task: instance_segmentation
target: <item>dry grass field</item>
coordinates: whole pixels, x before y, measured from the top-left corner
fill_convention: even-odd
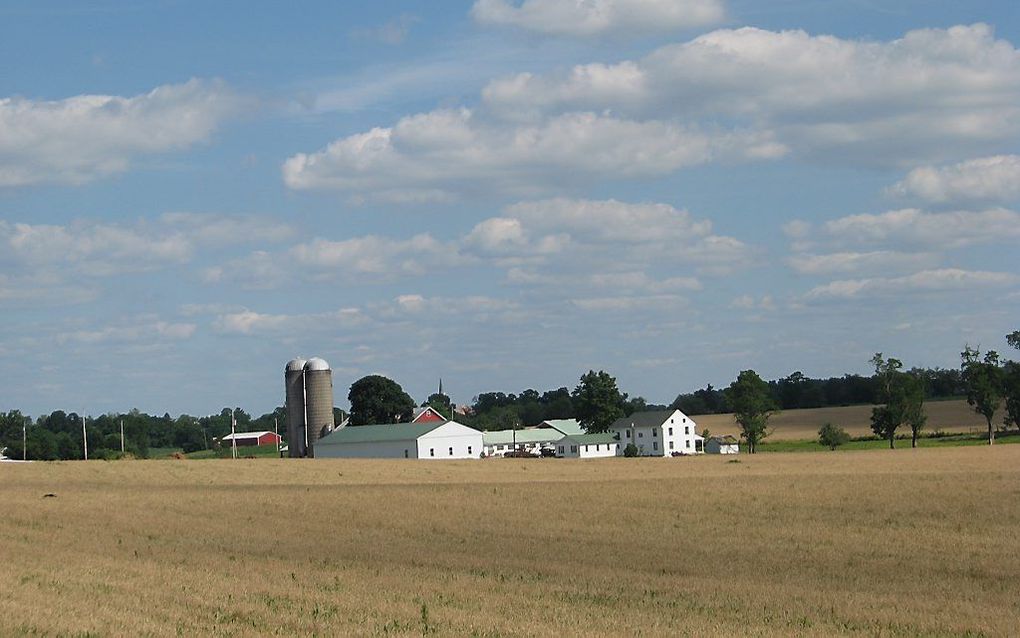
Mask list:
[[[770,424],[774,431],[768,440],[792,440],[815,439],[819,428],[827,421],[842,427],[853,436],[871,435],[870,422],[872,405],[793,410],[784,411],[770,418]],[[986,432],[987,426],[983,417],[979,415],[963,400],[926,402],[924,406],[928,416],[927,431],[942,430],[946,432]],[[739,428],[731,414],[693,416],[699,431],[708,428],[712,434],[739,434]],[[904,428],[903,432],[909,434],[909,429]],[[1000,420],[997,414],[996,423]]]
[[[728,458],[567,460],[527,459],[441,462],[306,460],[80,462],[1,464],[4,504],[0,527],[0,635],[447,635],[451,636],[664,635],[799,635],[940,636],[1015,635],[1020,625],[1020,444],[1002,447],[759,455]]]

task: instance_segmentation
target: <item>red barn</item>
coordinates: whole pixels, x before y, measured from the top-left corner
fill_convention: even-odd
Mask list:
[[[260,432],[240,432],[233,435],[227,435],[221,438],[221,444],[225,446],[230,446],[235,439],[237,447],[247,446],[276,445],[281,441],[281,437],[273,432],[266,431]]]
[[[419,408],[415,409],[413,418],[411,423],[447,422],[447,419],[430,406],[429,407]]]

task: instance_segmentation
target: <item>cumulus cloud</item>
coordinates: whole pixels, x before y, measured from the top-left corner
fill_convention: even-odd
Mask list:
[[[805,295],[806,300],[853,299],[896,296],[908,294],[965,291],[976,289],[1001,288],[1016,285],[1020,280],[1020,276],[1011,273],[963,270],[952,268],[925,270],[906,276],[890,278],[871,278],[835,281],[814,288]]]
[[[915,197],[934,203],[982,201],[998,201],[1005,202],[1020,199],[1020,155],[999,155],[974,159],[942,167],[930,166],[918,167],[909,172],[905,178],[890,188],[891,193],[898,196]]]
[[[403,118],[392,128],[377,128],[337,140],[318,152],[290,156],[281,168],[285,182],[291,189],[330,189],[392,201],[442,201],[456,192],[485,192],[494,189],[513,192],[540,191],[567,181],[582,183],[598,178],[657,176],[719,158],[739,159],[778,156],[785,152],[765,134],[742,131],[710,132],[665,121],[634,121],[591,112],[562,113],[541,122],[513,125],[484,118],[468,108],[439,110]]]
[[[789,148],[795,154],[871,164],[913,162],[954,157],[968,149],[993,148],[1020,132],[1020,53],[1008,42],[995,39],[991,27],[980,25],[910,31],[903,38],[887,42],[847,40],[829,36],[813,36],[801,30],[776,32],[751,27],[713,31],[686,43],[664,46],[638,61],[580,65],[567,72],[544,75],[522,74],[492,82],[482,93],[487,106],[509,116],[535,116],[581,109],[609,109],[623,118],[682,118],[740,122],[774,134],[777,148]]]
[[[194,79],[183,84],[163,85],[147,93],[131,97],[100,95],[81,95],[54,101],[35,100],[19,97],[0,98],[0,188],[41,183],[79,184],[126,170],[134,158],[183,149],[207,140],[225,118],[236,111],[244,101],[221,82]]]
[[[634,33],[657,32],[704,26],[720,22],[726,16],[722,0],[527,0],[517,3],[506,0],[476,0],[471,10],[473,18],[481,24],[517,27],[530,31],[554,35],[581,36],[595,36],[613,33]]]

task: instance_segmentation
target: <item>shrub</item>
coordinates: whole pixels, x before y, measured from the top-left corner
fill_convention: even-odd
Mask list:
[[[623,452],[624,457],[635,457],[639,456],[639,451],[637,447],[634,443],[628,443]]]
[[[820,443],[830,448],[830,450],[835,450],[837,447],[846,443],[850,440],[849,434],[842,428],[831,423],[827,422],[821,426],[818,432]]]

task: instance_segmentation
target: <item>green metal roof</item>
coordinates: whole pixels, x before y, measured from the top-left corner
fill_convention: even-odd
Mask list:
[[[315,446],[335,444],[414,440],[449,422],[429,422],[425,423],[407,423],[353,426],[349,425],[335,430],[318,441]]]
[[[619,442],[614,432],[607,432],[605,433],[599,433],[575,435],[570,435],[566,437],[571,441],[582,445],[610,443]]]
[[[554,419],[543,421],[543,424],[547,424],[551,427],[567,435],[582,434],[586,434],[576,419]]]
[[[516,440],[517,444],[551,442],[557,441],[563,437],[562,433],[556,430],[549,428],[544,428],[540,429],[524,429],[516,431]],[[514,439],[515,434],[513,430],[500,430],[498,431],[486,431],[482,433],[484,445],[509,445],[514,443]]]

